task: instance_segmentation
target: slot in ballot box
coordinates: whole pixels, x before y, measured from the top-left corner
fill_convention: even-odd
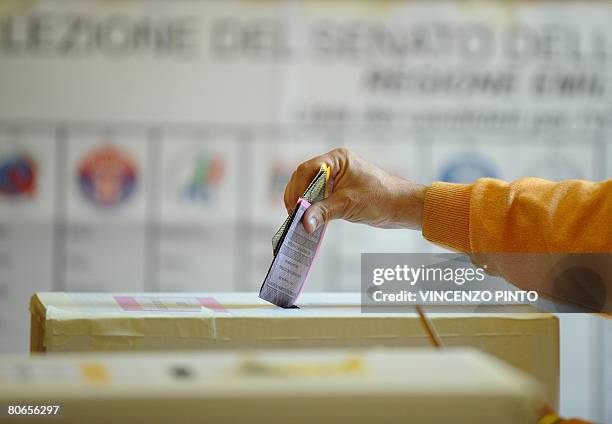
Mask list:
[[[208,350],[222,348],[267,348],[364,347],[382,346],[406,347],[429,346],[429,341],[416,313],[362,313],[359,293],[305,293],[300,297],[299,309],[282,309],[259,299],[254,293],[65,293],[37,293],[31,300],[31,351],[37,352],[192,350]],[[509,312],[509,307],[496,308],[497,313],[428,313],[445,346],[470,346],[492,355],[528,373],[542,383],[547,391],[546,400],[553,405],[557,405],[559,382],[559,348],[558,319],[552,314],[535,312],[531,307],[516,307],[524,312]]]
[[[15,405],[58,406],[57,417],[49,421],[61,423],[157,423],[180,422],[285,424],[287,420],[300,422],[329,423],[349,422],[354,424],[414,422],[423,423],[471,423],[521,424],[534,423],[542,392],[538,383],[526,374],[476,350],[452,349],[440,351],[425,347],[421,349],[332,350],[282,350],[249,352],[219,351],[203,353],[88,353],[57,355],[36,355],[31,358],[0,356],[0,403]]]

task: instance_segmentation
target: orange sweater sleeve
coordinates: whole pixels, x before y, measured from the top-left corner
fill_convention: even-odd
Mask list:
[[[423,222],[423,234],[426,239],[454,250],[470,253],[528,252],[533,253],[612,253],[612,180],[597,182],[574,180],[554,182],[533,178],[527,178],[508,183],[495,179],[483,178],[470,185],[438,182],[429,187],[425,195]]]

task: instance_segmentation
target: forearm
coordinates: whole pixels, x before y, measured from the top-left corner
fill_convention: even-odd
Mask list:
[[[527,252],[534,253],[557,253],[612,252],[612,181],[592,182],[573,180],[556,183],[539,179],[527,178],[510,183],[492,179],[481,179],[470,185],[437,183],[428,188],[425,196],[423,220],[423,234],[428,240],[455,250],[471,253]]]
[[[610,293],[609,262],[605,253],[612,253],[612,181],[598,183],[573,180],[557,183],[538,179],[528,178],[509,183],[492,179],[481,179],[470,185],[435,183],[427,191],[424,202],[423,235],[430,241],[470,255],[473,262],[487,269],[487,273],[501,276],[523,290],[536,290],[543,296],[575,305],[594,312],[608,311],[612,301],[610,297],[598,293]],[[567,255],[577,253],[598,253],[601,255]]]

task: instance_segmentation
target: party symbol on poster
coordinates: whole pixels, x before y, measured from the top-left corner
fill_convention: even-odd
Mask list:
[[[17,154],[19,155],[8,156],[0,159],[0,194],[12,198],[31,197],[35,194],[36,188],[37,168],[36,164],[32,158],[25,154]]]
[[[460,155],[444,165],[441,172],[440,179],[442,181],[454,183],[471,183],[480,178],[487,177],[496,178],[497,173],[492,163],[481,155],[474,152]]]
[[[223,158],[218,155],[213,155],[202,152],[196,156],[191,169],[181,191],[182,197],[194,201],[209,201],[222,182],[224,177],[225,169]]]
[[[79,165],[78,170],[79,185],[84,196],[94,204],[102,207],[109,208],[119,205],[128,199],[134,191],[136,186],[138,173],[136,163],[123,151],[114,145],[107,145],[97,148],[86,155]]]

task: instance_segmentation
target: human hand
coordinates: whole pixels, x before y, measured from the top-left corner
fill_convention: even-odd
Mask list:
[[[323,162],[331,166],[333,185],[332,193],[325,199],[312,205],[306,212],[303,219],[304,226],[310,234],[321,225],[333,219],[343,219],[382,228],[397,228],[422,229],[423,203],[426,187],[392,175],[363,159],[354,153],[344,148],[338,148],[300,164],[292,176],[285,190],[284,200],[288,213],[294,208],[297,201],[318,171]]]

